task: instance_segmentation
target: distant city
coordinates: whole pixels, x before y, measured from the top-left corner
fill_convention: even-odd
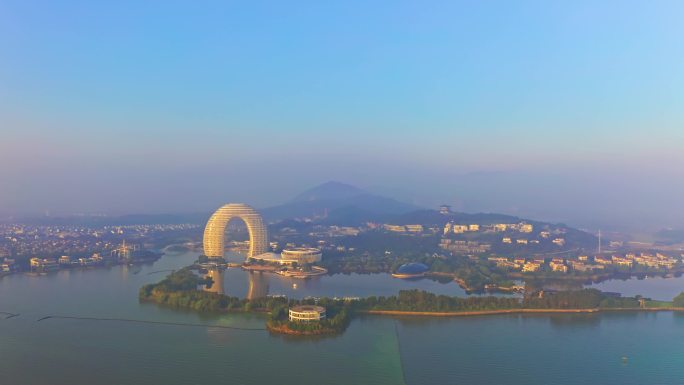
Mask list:
[[[381,197],[372,198],[386,203],[387,212],[362,212],[351,218],[339,212],[356,212],[354,208],[336,209],[350,201],[358,201],[359,192],[351,187],[326,184],[302,193],[307,203],[297,205],[299,212],[293,212],[285,206],[278,210],[300,215],[293,217],[272,218],[267,224],[258,212],[245,205],[227,205],[216,213],[204,228],[200,223],[104,226],[0,224],[0,273],[9,273],[45,271],[76,266],[90,267],[132,261],[130,251],[154,250],[161,254],[166,246],[202,251],[209,257],[220,257],[227,250],[245,253],[249,263],[244,268],[265,270],[264,264],[284,275],[308,276],[346,272],[395,274],[403,265],[419,263],[426,268],[420,275],[455,280],[466,290],[475,292],[517,290],[519,279],[582,279],[598,281],[618,276],[651,274],[662,275],[681,274],[684,270],[684,255],[677,245],[632,245],[604,238],[565,226],[495,214],[466,214],[453,212],[450,206],[444,205],[432,210],[418,209]],[[284,268],[282,256],[305,255],[312,252],[312,259],[293,269],[291,260]],[[247,226],[239,225],[233,218],[242,218]],[[317,265],[313,271],[305,266],[310,264]],[[381,217],[389,218],[386,222],[377,221]]]

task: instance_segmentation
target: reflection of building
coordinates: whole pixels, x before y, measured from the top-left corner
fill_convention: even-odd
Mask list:
[[[224,269],[209,269],[204,278],[211,278],[213,283],[209,286],[205,286],[204,291],[220,294],[225,294],[224,285]]]
[[[267,297],[269,290],[269,284],[268,279],[265,275],[260,272],[248,272],[249,284],[248,290],[246,298],[250,300],[260,298]]]
[[[326,318],[326,310],[324,307],[311,305],[301,305],[289,309],[289,320],[297,322],[306,322],[319,321]]]
[[[307,264],[320,262],[322,258],[321,250],[314,248],[292,248],[290,249],[286,249],[282,251],[281,256],[283,263],[289,263],[296,262],[300,264]]]
[[[203,241],[204,249],[204,254],[209,257],[219,258],[224,256],[225,245],[224,241],[226,226],[231,219],[238,218],[244,221],[247,227],[250,239],[250,246],[247,258],[252,257],[268,252],[268,237],[267,230],[259,213],[248,205],[232,203],[223,206],[216,211],[210,218],[205,228]]]

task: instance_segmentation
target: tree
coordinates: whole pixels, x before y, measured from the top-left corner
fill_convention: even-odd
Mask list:
[[[673,306],[678,307],[684,307],[684,292],[683,292],[673,298]]]

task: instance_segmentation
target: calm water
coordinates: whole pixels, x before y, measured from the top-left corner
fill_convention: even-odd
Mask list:
[[[680,293],[684,291],[684,276],[672,278],[650,277],[641,279],[633,278],[626,280],[611,280],[587,286],[604,291],[615,292],[619,292],[626,296],[633,296],[640,295],[659,300],[671,300]]]
[[[203,316],[137,303],[137,291],[141,285],[161,279],[169,270],[187,265],[196,255],[189,253],[166,256],[151,266],[67,271],[40,277],[17,275],[0,278],[0,311],[17,313],[21,316],[0,321],[0,383],[4,385],[24,384],[208,384],[223,383],[246,384],[298,384],[307,383],[346,384],[497,384],[584,384],[588,383],[655,384],[684,384],[684,316],[669,313],[647,314],[612,314],[597,316],[507,316],[442,319],[363,317],[354,320],[343,336],[319,339],[296,339],[271,335],[263,330],[237,330],[218,327],[263,328],[264,318],[258,315]],[[401,281],[378,275],[332,276],[309,281],[294,281],[270,275],[250,274],[233,268],[225,272],[223,286],[227,294],[244,296],[251,292],[300,296],[393,294],[400,289],[414,287],[452,295],[462,294],[457,285],[437,283],[429,280]],[[127,319],[195,324],[188,326],[132,322],[59,319],[37,320],[48,315]],[[669,280],[676,288],[682,281]]]

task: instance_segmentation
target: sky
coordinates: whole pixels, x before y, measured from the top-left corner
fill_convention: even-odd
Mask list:
[[[261,207],[282,203],[306,188],[333,179],[427,207],[447,202],[464,211],[506,212],[589,227],[684,227],[684,22],[683,1],[210,1],[118,1],[114,2],[1,0],[0,13],[0,213],[149,213],[206,211],[233,200]]]

